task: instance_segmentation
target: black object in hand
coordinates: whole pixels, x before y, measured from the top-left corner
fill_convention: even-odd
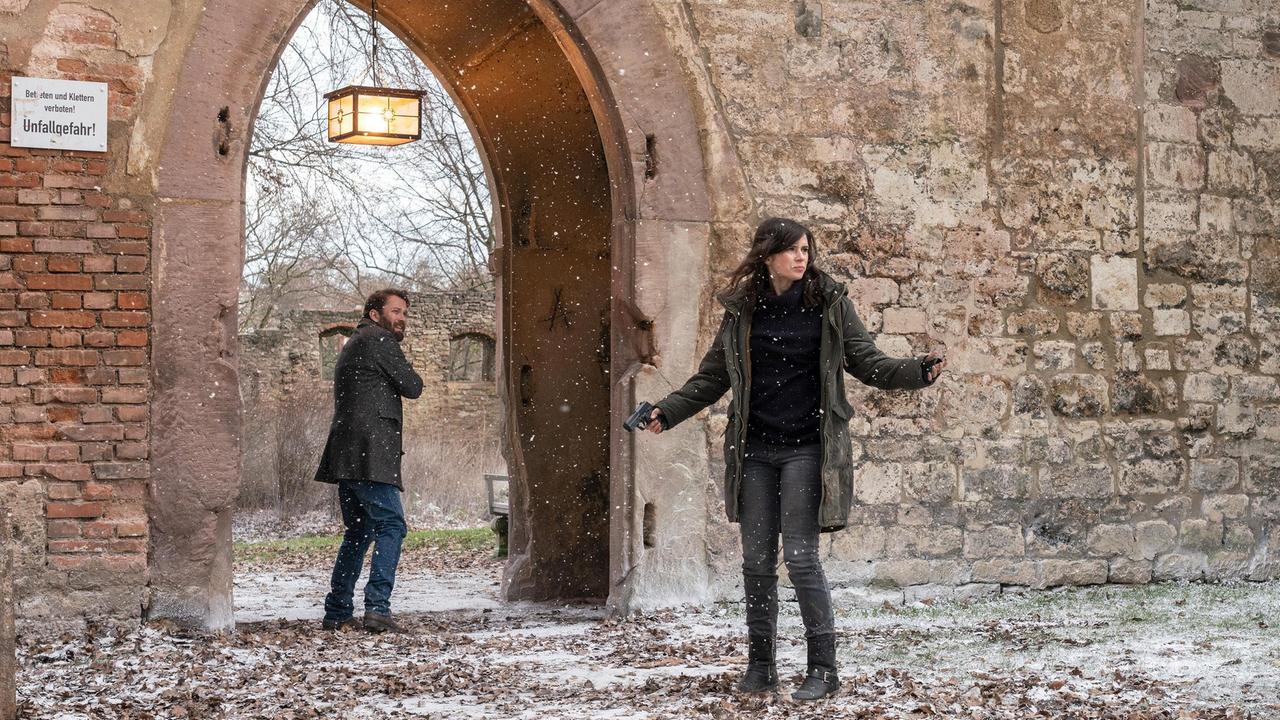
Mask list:
[[[654,407],[651,403],[645,401],[640,403],[636,409],[627,419],[623,424],[623,428],[629,432],[646,428],[651,420],[650,417]]]
[[[934,366],[942,362],[942,357],[926,357],[921,364],[923,379],[927,382],[931,382],[930,371]]]

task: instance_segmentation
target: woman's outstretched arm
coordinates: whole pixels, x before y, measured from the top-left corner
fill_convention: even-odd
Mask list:
[[[932,384],[922,370],[920,358],[891,358],[879,350],[855,311],[852,301],[845,297],[840,301],[843,305],[843,333],[845,370],[865,384],[881,389],[919,389]],[[935,368],[934,377],[939,369]]]

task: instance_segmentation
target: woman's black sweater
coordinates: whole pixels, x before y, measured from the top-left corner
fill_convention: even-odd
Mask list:
[[[780,296],[774,295],[770,287],[761,293],[752,315],[750,341],[750,391],[747,433],[749,443],[795,446],[820,442],[820,389],[819,366],[822,314],[822,307],[805,307],[802,301],[802,283],[796,282]]]

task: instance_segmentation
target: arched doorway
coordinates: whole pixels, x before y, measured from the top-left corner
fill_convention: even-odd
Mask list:
[[[616,592],[637,562],[644,511],[636,507],[629,447],[616,436],[633,398],[626,381],[651,339],[635,284],[637,220],[648,216],[652,235],[680,224],[682,232],[709,219],[697,127],[685,90],[652,90],[673,76],[670,52],[649,11],[638,2],[576,8],[577,18],[549,0],[472,0],[429,6],[407,0],[380,0],[379,17],[415,49],[451,90],[483,148],[498,214],[498,366],[506,407],[513,479],[511,552],[503,590],[511,599],[604,598]],[[244,164],[249,125],[275,57],[313,0],[263,4],[244,0],[210,1],[187,54],[160,163],[156,229],[153,446],[150,615],[211,627],[227,627],[231,620],[230,510],[239,482],[240,405],[236,393],[235,295],[239,280]],[[615,103],[617,80],[600,67],[593,32],[613,65],[634,60],[630,110]],[[658,123],[672,154],[670,182],[653,170]],[[676,281],[701,284],[701,267],[676,271]],[[639,201],[641,185],[660,191],[649,201]]]

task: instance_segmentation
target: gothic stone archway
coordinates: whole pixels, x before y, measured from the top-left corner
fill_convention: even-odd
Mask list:
[[[381,0],[379,16],[434,68],[468,116],[486,159],[499,218],[499,368],[506,407],[513,473],[512,554],[504,585],[510,599],[605,598],[625,607],[643,553],[696,556],[680,543],[643,548],[639,525],[660,515],[639,505],[629,448],[615,431],[632,401],[631,378],[655,316],[665,317],[663,287],[697,288],[703,282],[702,250],[679,249],[682,258],[652,290],[636,292],[636,266],[663,272],[669,250],[654,240],[678,232],[702,249],[709,212],[693,107],[649,8],[639,1],[554,4],[547,0],[464,0],[447,5]],[[154,281],[154,390],[149,614],[213,628],[228,627],[232,622],[230,520],[239,479],[240,436],[235,314],[242,259],[243,179],[251,121],[274,59],[314,0],[261,3],[250,0],[210,0],[187,53],[159,162]],[[697,333],[696,313],[672,324],[657,336],[688,349]],[[671,159],[669,172],[655,172],[653,153],[661,145]],[[696,307],[696,293],[681,308]]]

